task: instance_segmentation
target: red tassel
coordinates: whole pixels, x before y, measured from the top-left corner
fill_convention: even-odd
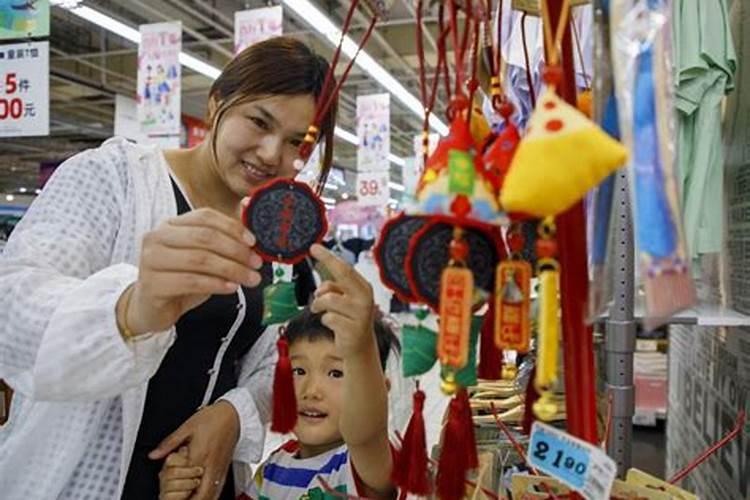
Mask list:
[[[497,380],[501,378],[502,366],[502,351],[496,345],[494,332],[495,300],[491,297],[488,303],[488,310],[484,317],[480,332],[481,336],[480,341],[480,355],[478,371],[479,378],[489,380]]]
[[[457,396],[461,399],[463,416],[464,416],[463,426],[466,438],[464,441],[465,451],[467,458],[467,469],[477,469],[479,465],[473,420],[471,408],[468,394],[466,390],[462,389]]]
[[[291,362],[289,356],[289,347],[286,338],[282,335],[277,342],[277,346],[279,358],[276,365],[273,386],[273,408],[271,430],[280,433],[288,433],[292,431],[297,421],[297,408],[292,369]]]
[[[426,496],[430,494],[432,489],[428,472],[428,458],[426,446],[425,426],[423,413],[425,394],[418,386],[413,396],[413,411],[403,439],[403,445],[394,462],[393,477],[394,484],[404,493],[411,493],[418,496]]]
[[[443,440],[436,481],[438,497],[442,500],[461,500],[465,492],[465,485],[466,473],[469,469],[476,468],[478,464],[473,428],[468,400],[468,395],[465,389],[461,389],[458,393],[450,402],[448,419],[445,425],[443,433]]]

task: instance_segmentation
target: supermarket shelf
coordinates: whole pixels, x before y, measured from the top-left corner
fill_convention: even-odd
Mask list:
[[[693,308],[685,310],[676,314],[670,318],[666,323],[673,324],[696,325],[710,327],[739,327],[750,326],[750,315],[744,314],[733,309],[717,305],[700,305]],[[634,317],[635,321],[643,322],[645,309],[641,304],[635,306]],[[596,323],[601,323],[609,320],[609,314],[606,313],[596,318]]]

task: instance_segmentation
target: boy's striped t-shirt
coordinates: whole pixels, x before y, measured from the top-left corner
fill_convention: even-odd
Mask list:
[[[253,482],[245,495],[255,500],[307,499],[311,500],[341,498],[341,494],[359,496],[355,478],[346,444],[319,455],[305,459],[297,457],[299,446],[297,441],[290,441],[272,453],[269,457],[256,471]],[[329,490],[333,490],[339,495],[332,495]]]

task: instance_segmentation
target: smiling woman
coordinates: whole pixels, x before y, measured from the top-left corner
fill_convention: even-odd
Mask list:
[[[161,486],[172,488],[169,498],[235,498],[231,461],[249,463],[259,459],[269,414],[277,332],[261,325],[262,289],[271,281],[271,270],[252,249],[255,239],[238,220],[244,198],[270,179],[293,177],[296,152],[314,115],[316,100],[329,98],[322,86],[329,64],[298,40],[283,36],[253,45],[231,61],[209,91],[209,138],[193,149],[164,151],[115,138],[62,164],[10,238],[0,260],[0,374],[16,392],[10,418],[0,437],[0,490],[4,499],[84,498],[92,492],[96,498],[159,498],[161,465],[190,464],[190,476]],[[335,104],[321,122],[321,137],[326,138],[322,182],[331,163]],[[298,290],[298,299],[305,304],[312,290]],[[298,265],[296,273],[310,272]]]

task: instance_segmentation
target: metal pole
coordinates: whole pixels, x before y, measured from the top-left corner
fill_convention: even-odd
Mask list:
[[[623,476],[630,467],[632,451],[632,422],[635,408],[633,371],[636,336],[636,324],[634,318],[634,256],[633,235],[627,177],[627,172],[623,169],[617,174],[613,207],[615,216],[614,225],[614,257],[612,263],[614,267],[614,300],[606,327],[605,351],[606,355],[606,377],[609,395],[612,399],[612,419],[607,452],[617,463],[619,476]]]

